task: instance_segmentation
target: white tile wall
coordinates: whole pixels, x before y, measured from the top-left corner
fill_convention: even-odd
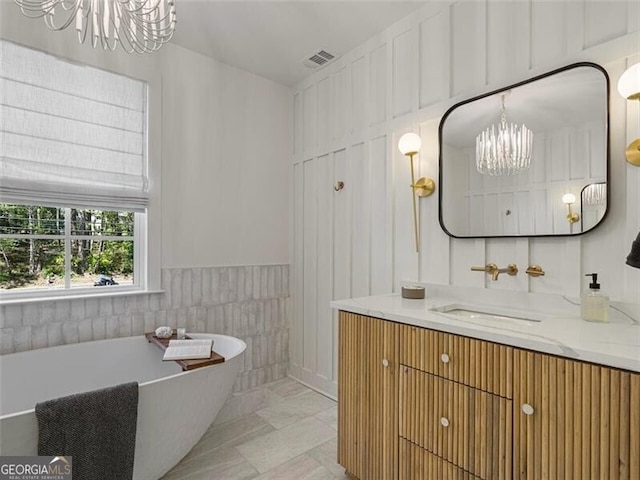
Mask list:
[[[244,365],[233,388],[236,393],[285,377],[289,359],[289,265],[267,265],[263,266],[234,266],[199,268],[175,268],[162,270],[162,293],[143,295],[51,301],[35,303],[0,306],[0,355],[65,344],[143,334],[163,325],[172,327],[185,326],[187,331],[229,334],[241,338],[247,343]]]

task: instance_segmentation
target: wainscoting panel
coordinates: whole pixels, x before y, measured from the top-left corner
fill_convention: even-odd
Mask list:
[[[334,299],[345,299],[351,297],[351,208],[354,184],[355,180],[349,174],[346,150],[341,150],[334,153],[333,157],[334,167],[334,178],[333,183],[334,189],[339,181],[343,182],[343,189],[334,192],[332,201],[333,211],[333,272],[332,283]]]
[[[393,117],[397,118],[410,113],[414,106],[414,102],[416,75],[417,53],[416,48],[417,44],[415,39],[417,35],[415,30],[409,30],[401,34],[393,39],[393,53],[392,58],[393,62],[392,79],[392,101]]]
[[[624,149],[640,132],[640,104],[623,100],[616,92],[616,82],[627,66],[639,62],[640,9],[635,1],[528,1],[516,2],[432,2],[340,58],[294,88],[295,144],[306,147],[293,153],[295,203],[293,209],[294,244],[292,278],[305,285],[294,285],[290,374],[323,391],[335,396],[336,316],[326,312],[327,291],[335,299],[398,291],[403,280],[515,291],[562,294],[576,299],[587,284],[584,273],[596,272],[613,300],[640,302],[640,271],[623,264],[640,227],[640,169],[624,162]],[[610,202],[607,216],[598,228],[581,236],[491,239],[461,239],[448,237],[439,226],[438,185],[434,196],[419,199],[420,253],[415,253],[409,160],[396,149],[400,136],[410,130],[420,134],[424,147],[416,158],[416,177],[427,175],[438,180],[438,134],[441,117],[455,103],[581,60],[602,64],[610,78]],[[505,212],[512,205],[533,207],[525,212],[513,212],[499,220],[514,232],[534,224],[569,232],[565,209],[556,200],[565,192],[552,181],[582,183],[584,178],[601,177],[594,154],[600,141],[584,129],[536,139],[534,147],[553,168],[558,154],[570,158],[571,167],[545,170],[532,167],[528,177],[517,178],[512,192],[466,200],[465,208],[476,212],[469,221],[487,222],[477,207],[493,202],[494,208]],[[515,262],[521,271],[515,278],[502,274],[497,282],[469,267],[491,262],[504,266]],[[530,264],[540,264],[547,275],[531,279],[523,273]],[[306,172],[302,193],[296,191],[301,164]],[[320,107],[329,94],[331,106],[328,119]],[[525,182],[549,185],[526,193]],[[338,180],[346,185],[337,193],[332,188]],[[327,351],[334,356],[330,373]],[[555,207],[550,216],[544,206]],[[332,239],[331,247],[319,245]]]
[[[370,262],[371,234],[371,205],[370,198],[371,194],[370,181],[371,170],[367,157],[365,144],[353,145],[349,152],[349,166],[352,194],[352,211],[350,228],[352,232],[351,253],[352,264],[351,295],[355,297],[370,295],[370,276],[371,266]]]
[[[303,140],[302,144],[306,150],[312,149],[316,146],[317,132],[317,90],[315,84],[305,89],[303,93],[303,113],[302,117],[304,122],[302,132],[303,130]]]
[[[305,161],[303,165],[304,170],[303,229],[303,273],[302,277],[303,297],[303,320],[302,324],[303,338],[303,365],[306,370],[317,372],[317,326],[318,268],[318,177],[318,161],[314,159]]]
[[[330,113],[331,105],[331,79],[327,77],[318,83],[318,143],[321,145],[325,145],[332,140],[331,121]]]
[[[451,91],[453,96],[473,91],[475,86],[484,84],[486,80],[486,30],[486,4],[482,2],[459,2],[451,5],[450,32],[452,40],[451,49]]]
[[[332,127],[332,139],[336,142],[343,142],[349,133],[348,126],[348,117],[347,115],[350,110],[348,107],[348,71],[345,66],[332,75],[332,106],[331,115],[329,120]]]
[[[333,377],[333,351],[326,346],[333,344],[333,314],[330,303],[333,298],[332,284],[333,274],[332,262],[333,248],[333,209],[329,207],[332,202],[334,194],[333,183],[333,166],[332,155],[327,155],[317,158],[317,196],[318,200],[317,237],[317,297],[316,332],[315,336],[317,356],[317,369],[318,375],[327,380]]]
[[[529,51],[529,43],[530,39],[528,33],[530,29],[528,13],[529,6],[528,2],[487,2],[487,79],[490,84],[512,80],[517,81],[525,76],[528,69],[528,56],[521,53]]]
[[[386,121],[387,111],[387,72],[388,64],[387,45],[383,44],[370,53],[369,84],[369,125],[374,126]]]
[[[366,105],[367,95],[366,81],[367,75],[365,57],[354,59],[351,66],[351,124],[351,133],[359,132],[364,128],[366,120],[367,104]]]
[[[450,58],[450,41],[448,25],[450,16],[448,8],[433,11],[420,22],[417,28],[419,33],[419,108],[424,108],[449,98]]]
[[[392,288],[392,273],[389,243],[392,239],[390,233],[390,207],[387,192],[390,183],[387,177],[387,164],[386,160],[388,153],[386,136],[382,136],[372,140],[370,144],[369,157],[371,172],[371,243],[370,262],[371,266],[370,277],[370,294],[380,294],[389,292]]]

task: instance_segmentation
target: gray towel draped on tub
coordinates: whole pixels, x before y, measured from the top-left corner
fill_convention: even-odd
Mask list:
[[[38,454],[46,456],[72,456],[74,480],[127,480],[132,479],[135,447],[138,400],[138,382],[132,382],[116,386],[42,402],[37,404],[35,410],[39,428]]]

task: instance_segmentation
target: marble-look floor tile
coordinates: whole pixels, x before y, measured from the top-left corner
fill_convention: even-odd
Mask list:
[[[345,476],[345,469],[337,463],[337,438],[334,438],[310,450],[305,454],[313,459],[338,478]]]
[[[267,388],[274,393],[284,398],[302,393],[309,392],[313,390],[290,378],[285,378],[269,384]]]
[[[310,417],[297,423],[276,432],[288,448],[297,455],[305,452],[337,436],[336,431],[314,418]]]
[[[199,441],[181,462],[188,462],[201,455],[206,455],[217,449],[232,447],[249,441],[274,431],[274,427],[269,424],[256,414],[252,414],[224,424],[211,426]]]
[[[333,407],[336,405],[334,401],[318,393],[310,390],[299,394],[287,397],[282,402],[278,402],[266,408],[256,411],[257,414],[277,429],[282,428],[295,423],[303,419],[321,412]]]
[[[337,408],[335,402],[290,379],[284,379],[264,386],[242,397],[231,399],[229,403],[235,409],[252,411],[250,407],[260,404],[260,414],[248,412],[238,419],[235,411],[232,418],[221,424],[221,417],[209,428],[200,441],[162,480],[288,480],[346,480],[343,468],[336,464],[337,452],[336,428],[337,418]]]
[[[256,480],[335,480],[334,475],[312,458],[303,454],[254,478]]]
[[[235,447],[238,452],[258,471],[262,473],[278,466],[295,457],[295,453],[291,451],[278,435],[279,431],[275,431]]]
[[[282,402],[283,398],[275,393],[265,386],[261,386],[254,389],[233,394],[229,398],[214,421],[214,425],[222,424],[242,417],[253,413],[257,411]]]
[[[313,416],[332,428],[337,429],[338,419],[338,415],[337,404],[328,409],[320,412]]]
[[[187,462],[181,462],[163,477],[162,480],[203,480],[207,479],[226,480],[246,480],[254,478],[259,473],[233,448],[218,449],[208,455],[202,455]]]
[[[336,431],[324,424],[316,418],[310,417],[235,447],[240,453],[254,468],[263,473],[335,437]]]

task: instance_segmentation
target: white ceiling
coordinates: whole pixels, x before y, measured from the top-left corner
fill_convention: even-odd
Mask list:
[[[264,0],[260,1],[176,0],[177,26],[172,42],[225,63],[248,71],[286,85],[294,85],[315,71],[304,66],[301,61],[319,48],[324,48],[339,57],[346,53],[417,9],[426,3],[418,1],[282,1]]]

